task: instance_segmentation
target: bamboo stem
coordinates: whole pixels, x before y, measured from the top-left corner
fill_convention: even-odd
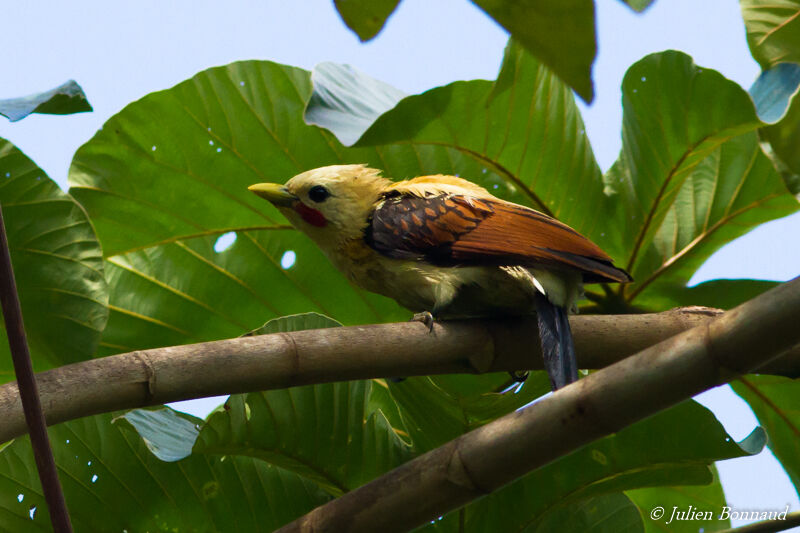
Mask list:
[[[422,323],[412,322],[303,331],[138,351],[68,365],[38,374],[37,379],[47,421],[51,424],[99,413],[216,395],[283,388],[298,385],[378,377],[487,372],[542,368],[536,321],[530,318],[510,320],[475,320],[436,323],[432,334]],[[570,318],[580,368],[601,368],[681,332],[714,319],[722,312],[703,308],[682,308],[658,314],[579,316]],[[0,385],[0,443],[26,433],[26,427],[16,383]],[[800,345],[779,360],[771,363],[759,371],[785,375],[800,376],[800,350]]]

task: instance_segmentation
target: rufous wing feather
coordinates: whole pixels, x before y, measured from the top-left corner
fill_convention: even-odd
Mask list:
[[[423,260],[441,266],[470,265],[517,265],[581,271],[585,282],[627,282],[632,279],[625,271],[612,265],[611,258],[592,242],[568,226],[547,215],[526,207],[492,198],[479,198],[465,195],[444,194],[424,197],[405,195],[390,196],[374,211],[366,231],[366,242],[377,251],[391,257]]]

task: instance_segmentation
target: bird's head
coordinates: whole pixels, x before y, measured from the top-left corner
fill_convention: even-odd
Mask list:
[[[387,179],[380,177],[379,172],[364,165],[335,165],[310,170],[295,176],[284,184],[262,183],[250,186],[249,190],[272,203],[283,213],[294,227],[308,235],[323,247],[347,239],[360,237],[371,213],[382,192],[391,183]]]

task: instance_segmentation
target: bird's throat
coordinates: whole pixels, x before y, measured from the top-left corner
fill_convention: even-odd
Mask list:
[[[294,209],[301,217],[304,221],[316,227],[324,227],[327,225],[327,221],[324,215],[319,211],[309,207],[299,201],[295,203]]]

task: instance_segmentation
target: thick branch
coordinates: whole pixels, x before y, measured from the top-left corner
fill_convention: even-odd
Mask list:
[[[700,392],[753,370],[800,342],[797,318],[800,314],[800,281],[799,277],[764,294],[712,321],[673,337],[591,375],[520,411],[509,414],[458,438],[397,468],[381,477],[319,508],[279,530],[283,532],[370,531],[406,531],[426,523],[473,500],[496,490],[524,474],[571,452],[596,439],[610,434]]]
[[[531,318],[500,321],[482,320],[436,323],[432,335],[420,322],[413,322],[316,330],[251,337],[133,352],[69,365],[38,374],[37,379],[47,421],[51,424],[99,413],[214,395],[281,388],[298,385],[380,377],[482,372],[542,368],[536,320]],[[570,317],[581,368],[600,368],[717,316],[721,312],[702,308],[684,308],[656,314]],[[25,433],[25,425],[15,382],[0,386],[0,443]],[[800,350],[795,351],[764,370],[772,373],[800,376]]]

